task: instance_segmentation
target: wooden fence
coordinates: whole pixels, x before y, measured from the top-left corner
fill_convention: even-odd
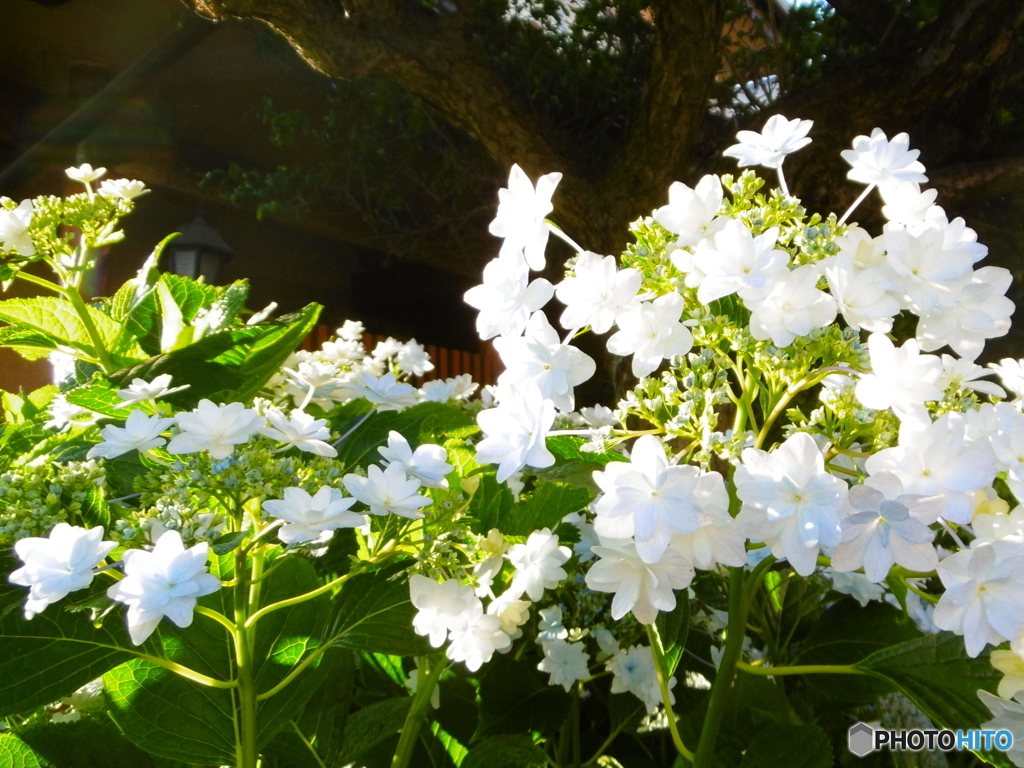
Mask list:
[[[419,387],[425,381],[450,378],[463,374],[471,374],[473,380],[482,386],[495,383],[503,368],[500,358],[490,341],[481,341],[479,347],[479,351],[474,352],[431,345],[424,346],[434,365],[434,369],[421,377],[413,377],[412,382]],[[302,348],[311,351],[317,349],[332,336],[334,328],[326,325],[318,325],[302,344]],[[363,337],[363,345],[370,353],[378,343],[385,341],[389,337],[382,335],[366,333]]]

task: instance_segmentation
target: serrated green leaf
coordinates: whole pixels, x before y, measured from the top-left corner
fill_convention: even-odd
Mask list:
[[[922,637],[877,651],[854,666],[890,682],[915,703],[939,728],[962,729],[976,727],[991,718],[991,714],[977,696],[978,689],[996,692],[1001,675],[991,664],[988,651],[973,659],[967,655],[963,640],[949,631]]]
[[[489,665],[480,682],[480,709],[478,727],[474,740],[494,735],[538,731],[547,734],[554,734],[565,720],[570,708],[570,697],[561,687],[547,685],[547,680],[540,680],[534,664],[496,655]]]
[[[430,651],[425,638],[416,635],[412,628],[413,611],[408,582],[404,572],[408,564],[399,564],[373,573],[354,576],[344,586],[334,602],[325,632],[326,642],[355,650],[406,656],[422,655]]]
[[[504,735],[482,740],[471,747],[460,768],[540,768],[549,765],[545,755],[528,737],[521,735]]]
[[[350,715],[345,726],[344,738],[337,765],[347,765],[352,763],[369,750],[399,732],[404,724],[413,699],[408,696],[401,696],[372,704]]]
[[[607,451],[602,453],[586,452],[581,450],[589,441],[585,439],[568,435],[560,435],[547,438],[545,447],[559,460],[563,462],[568,461],[581,463],[605,465],[613,461],[629,461],[626,457],[616,451]]]
[[[480,478],[479,485],[470,502],[469,510],[474,522],[470,525],[473,532],[485,536],[493,527],[504,531],[507,521],[516,502],[511,492],[506,485],[498,482],[494,472],[486,472],[473,476]]]
[[[544,528],[553,529],[567,515],[585,508],[593,496],[585,489],[557,483],[543,483],[528,498],[517,504],[506,515],[500,528],[505,535],[526,536],[532,532]]]
[[[69,402],[95,412],[118,419],[126,419],[130,412],[128,408],[118,408],[119,405],[124,405],[125,401],[117,395],[117,389],[104,381],[95,379],[88,384],[67,391],[66,396]]]
[[[186,345],[192,340],[192,329],[186,325],[181,310],[167,286],[164,274],[156,286],[156,293],[160,308],[160,352],[168,352]]]
[[[6,768],[49,768],[50,763],[39,756],[36,752],[17,736],[11,733],[1,733],[0,738],[0,764]]]
[[[235,328],[208,336],[197,342],[177,350],[156,356],[138,365],[119,371],[110,377],[115,385],[122,387],[137,377],[150,381],[160,374],[171,374],[176,384],[190,384],[189,389],[168,396],[167,401],[179,408],[193,408],[200,399],[207,398],[222,402],[248,402],[254,397],[314,326],[321,308],[313,303],[300,313],[284,316],[260,325]]]
[[[739,766],[743,768],[832,768],[834,761],[832,746],[826,733],[818,725],[782,725],[774,724],[759,731],[747,747]]]
[[[91,355],[96,355],[89,332],[70,301],[57,297],[37,297],[0,301],[0,319],[25,331],[38,332],[53,339],[56,343],[77,349]],[[105,346],[109,349],[113,347],[121,330],[118,323],[94,307],[86,305],[88,314]]]
[[[156,768],[154,758],[126,739],[109,720],[91,717],[73,722],[36,724],[20,730],[18,736],[40,756],[59,768]],[[0,756],[0,765],[8,766]]]

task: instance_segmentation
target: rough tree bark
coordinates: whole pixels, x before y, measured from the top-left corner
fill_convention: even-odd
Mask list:
[[[390,79],[431,102],[452,122],[482,144],[502,167],[518,162],[533,176],[557,169],[565,173],[557,200],[558,219],[586,247],[613,254],[625,244],[627,222],[663,203],[666,187],[676,179],[692,181],[707,170],[732,170],[714,158],[732,138],[708,130],[707,96],[719,69],[725,0],[657,0],[652,4],[655,38],[640,110],[633,116],[628,138],[600,178],[591,178],[575,169],[559,149],[559,139],[548,135],[487,62],[476,33],[483,22],[474,12],[471,0],[459,2],[457,10],[432,15],[399,0],[182,0],[209,19],[243,18],[263,22],[285,38],[312,67],[336,79],[372,76]],[[813,145],[786,164],[793,186],[815,208],[836,210],[858,191],[845,183],[838,154],[854,136],[878,125],[891,133],[919,128],[937,106],[981,91],[988,95],[1000,87],[1000,71],[1012,54],[1012,42],[1024,19],[1024,0],[949,0],[938,20],[913,33],[900,20],[873,13],[886,3],[830,0],[835,8],[877,45],[872,55],[845,71],[832,73],[813,88],[787,95],[772,111],[816,120]],[[960,190],[970,179],[962,174],[955,177]]]

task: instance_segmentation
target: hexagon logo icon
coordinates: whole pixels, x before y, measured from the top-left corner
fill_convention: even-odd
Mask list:
[[[849,728],[848,735],[848,746],[850,752],[859,757],[864,757],[873,750],[873,728],[863,722],[859,722]]]

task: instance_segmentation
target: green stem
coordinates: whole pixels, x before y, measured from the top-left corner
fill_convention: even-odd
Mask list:
[[[419,675],[417,681],[417,688],[408,714],[402,729],[400,739],[393,757],[392,768],[407,768],[411,760],[417,738],[428,708],[433,691],[447,665],[444,656],[437,655],[432,657],[426,657],[418,662]]]
[[[310,592],[270,604],[258,610],[250,616],[245,623],[246,628],[250,628],[260,619],[271,612],[307,601],[315,598],[330,591],[358,573],[358,570],[353,570]]]
[[[196,613],[210,618],[224,626],[233,637],[236,632],[236,626],[229,619],[219,612],[200,605],[197,605],[194,609]]]
[[[302,732],[295,720],[290,720],[291,724],[295,732],[309,751],[320,768],[327,768],[326,764],[321,758],[312,744],[305,736]]]
[[[255,696],[259,702],[275,695],[286,687],[328,648],[328,643],[325,642],[307,655],[304,659],[294,666],[287,676],[272,688]]]
[[[800,675],[807,674],[842,674],[869,675],[870,673],[849,665],[814,665],[767,667],[748,664],[741,660],[736,663],[737,669],[750,674],[768,676]]]
[[[676,719],[671,703],[671,693],[668,685],[669,677],[663,646],[656,625],[652,623],[646,626],[653,655],[663,702],[673,743],[678,752],[685,759],[692,762],[695,756],[684,744],[678,730]]]
[[[109,374],[114,372],[117,368],[104,343],[95,324],[88,311],[88,307],[77,289],[70,286],[61,290],[74,308],[85,328],[93,345],[95,354],[105,373]]]
[[[34,284],[60,295],[65,295],[64,289],[57,284],[40,277],[24,272],[18,272],[17,278]]]
[[[237,768],[257,768],[258,755],[256,749],[256,714],[257,700],[256,696],[251,641],[248,630],[247,616],[249,607],[248,579],[242,576],[246,571],[246,559],[243,553],[237,553],[235,570],[238,581],[234,589],[234,615],[236,632],[234,636],[237,675],[240,729],[239,740],[236,747]]]
[[[718,734],[727,704],[736,670],[736,666],[741,657],[750,600],[743,568],[730,568],[729,615],[725,648],[712,689],[697,750],[693,762],[695,768],[712,768]]]

